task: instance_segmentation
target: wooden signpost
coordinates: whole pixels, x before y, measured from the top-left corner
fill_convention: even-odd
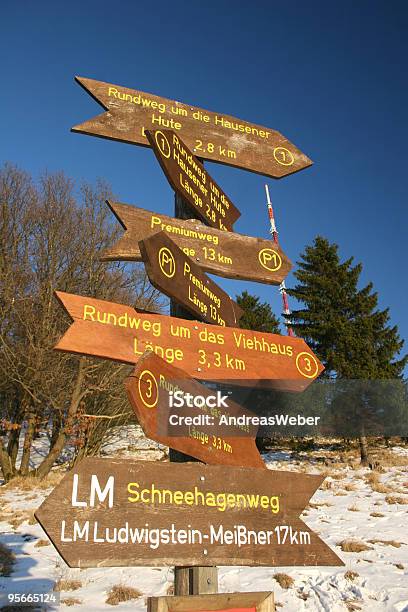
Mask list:
[[[312,161],[284,136],[277,131],[223,114],[217,113],[141,91],[82,77],[75,77],[77,82],[107,111],[93,118],[73,127],[72,131],[140,145],[150,146],[144,131],[159,129],[170,129],[179,134],[193,153],[201,158],[233,166],[276,178],[280,178],[303,169],[311,165]]]
[[[35,513],[37,519],[69,567],[97,567],[144,565],[203,565],[207,562],[219,565],[283,566],[344,565],[338,557],[299,517],[312,495],[324,480],[324,476],[290,472],[228,467],[228,479],[224,467],[193,463],[131,462],[127,459],[103,459],[87,458],[67,474]]]
[[[209,323],[213,323],[222,326],[237,326],[243,312],[236,302],[202,271],[201,267],[196,264],[192,258],[185,254],[165,232],[161,231],[145,240],[140,241],[139,245],[147,273],[151,282],[156,288],[175,300],[194,315]]]
[[[245,427],[218,425],[221,415],[236,417],[246,416],[251,417],[255,415],[231,400],[227,401],[228,408],[206,407],[189,409],[184,407],[178,410],[170,406],[170,392],[178,391],[195,397],[199,396],[207,398],[214,394],[211,390],[196,381],[180,369],[170,365],[152,352],[146,352],[140,359],[133,373],[126,381],[126,386],[128,397],[145,435],[149,438],[208,464],[267,469],[254,442],[258,428],[252,425]],[[173,426],[169,421],[170,415],[178,418]],[[184,424],[188,416],[188,424]]]
[[[102,260],[144,261],[152,283],[171,298],[171,313],[182,318],[138,311],[128,306],[56,291],[56,296],[74,322],[56,345],[58,350],[104,358],[137,365],[126,383],[129,399],[146,435],[170,447],[170,460],[198,459],[207,463],[150,463],[88,458],[68,473],[35,514],[37,519],[69,567],[144,565],[175,565],[175,595],[217,591],[217,565],[283,566],[344,564],[298,517],[325,477],[267,470],[254,443],[256,432],[254,425],[210,429],[218,417],[252,416],[251,412],[223,397],[222,407],[208,404],[212,391],[193,379],[227,382],[231,384],[302,391],[318,377],[324,367],[301,338],[238,329],[241,310],[203,271],[230,278],[280,285],[292,266],[277,243],[229,232],[240,213],[204,168],[198,157],[279,178],[307,167],[313,162],[278,132],[251,123],[136,90],[78,77],[77,81],[107,112],[74,127],[73,131],[151,147],[176,193],[176,218],[117,203],[107,202],[126,232],[103,256]],[[199,597],[149,598],[149,612],[207,612],[241,607],[249,612],[272,612],[274,605],[269,593]],[[188,414],[174,410],[169,401],[176,393],[205,401]],[[188,320],[195,315],[208,322]],[[172,416],[183,416],[182,425]]]
[[[188,255],[205,271],[223,277],[254,281],[277,285],[286,277],[292,267],[291,263],[279,246],[269,240],[245,236],[237,233],[227,232],[208,227],[196,220],[185,221],[125,204],[109,202],[108,205],[126,231],[116,244],[102,253],[102,260],[142,261],[139,242],[160,231],[164,231]]]
[[[175,132],[171,130],[157,130],[155,131],[146,131],[146,136],[158,160],[161,167],[173,189],[193,208],[201,219],[210,226],[225,231],[232,231],[234,222],[239,218],[241,214],[214,179],[210,176],[204,166]]]
[[[110,359],[131,364],[136,363],[146,350],[151,350],[170,363],[181,368],[190,375],[203,380],[226,381],[235,385],[255,386],[285,390],[302,391],[325,369],[302,339],[229,327],[223,327],[156,314],[143,314],[128,306],[62,292],[56,292],[57,297],[74,322],[54,348],[58,350]]]
[[[213,565],[203,565],[194,567],[182,565],[174,565],[174,595],[180,596],[203,593],[216,593],[218,590],[218,568]],[[174,197],[174,216],[179,219],[185,219],[198,218],[198,215],[176,191]],[[170,315],[182,319],[191,319],[192,315],[175,300],[170,299]],[[182,463],[196,460],[191,456],[173,449],[169,447],[169,458],[170,462]]]

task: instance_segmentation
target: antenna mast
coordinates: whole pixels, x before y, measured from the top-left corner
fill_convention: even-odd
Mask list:
[[[270,232],[272,236],[272,239],[276,245],[279,245],[278,232],[275,221],[274,213],[270,196],[269,189],[267,184],[265,184],[265,189],[267,201],[268,214],[270,223]],[[286,291],[285,281],[283,280],[279,287],[279,292],[281,293],[283,305],[283,311],[285,315],[290,315],[291,313],[289,306],[288,297]],[[285,319],[285,325],[289,336],[294,336],[294,333],[289,321]]]

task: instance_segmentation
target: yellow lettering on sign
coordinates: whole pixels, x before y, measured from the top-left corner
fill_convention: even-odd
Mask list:
[[[170,332],[172,336],[177,337],[189,339],[191,338],[191,333],[190,328],[179,325],[175,325],[171,324],[170,327]]]
[[[83,318],[84,322],[89,316],[89,320],[94,321],[94,316],[96,309],[95,307],[88,305],[84,305],[84,309]]]
[[[163,223],[160,217],[152,215],[151,219],[150,224],[151,229],[157,229],[159,226],[161,230],[171,234],[175,234],[189,238],[200,240],[213,243],[214,245],[218,245],[219,241],[219,236],[209,233],[208,233],[203,230],[196,230],[181,226],[174,225]],[[231,259],[228,263],[232,263]]]
[[[249,134],[261,137],[267,140],[271,132],[262,130],[251,125],[230,121],[219,115],[214,115],[214,121],[215,125],[220,125],[225,128],[240,132]]]
[[[165,119],[165,118],[161,116],[157,116],[153,113],[152,112],[151,119],[151,123],[153,124],[157,123],[160,127],[172,129],[176,130],[180,130],[182,126],[182,124],[174,120],[173,118],[169,119]]]
[[[150,350],[161,357],[166,361],[171,364],[177,361],[181,362],[184,358],[184,354],[182,349],[175,349],[171,347],[164,347],[160,345],[156,345],[149,341],[146,342],[140,346],[137,338],[133,338],[133,350],[135,355],[142,355],[146,350]]]
[[[157,109],[160,113],[166,113],[166,107],[165,103],[156,101],[151,98],[139,94],[135,95],[123,92],[114,87],[108,87],[108,96],[117,99],[135,104],[141,106],[145,108]]]

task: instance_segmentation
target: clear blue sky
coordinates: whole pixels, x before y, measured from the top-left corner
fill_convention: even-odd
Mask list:
[[[169,214],[173,212],[173,195],[150,149],[70,133],[70,127],[99,113],[101,108],[72,80],[76,74],[154,93],[238,117],[279,130],[316,162],[311,168],[278,181],[268,178],[283,248],[293,262],[318,233],[339,244],[343,259],[351,255],[363,263],[363,283],[373,280],[382,307],[389,306],[392,322],[398,324],[401,336],[408,339],[406,261],[408,218],[406,205],[407,177],[407,59],[408,3],[400,1],[348,0],[287,3],[267,0],[244,3],[223,0],[204,2],[104,2],[71,0],[65,3],[39,0],[35,2],[8,2],[3,6],[0,46],[2,60],[1,131],[1,163],[8,159],[37,176],[43,170],[63,170],[73,178],[93,181],[98,177],[107,178],[118,200]],[[208,168],[243,214],[234,229],[244,234],[267,237],[268,224],[264,196],[264,177],[230,167],[208,164]],[[282,309],[277,287],[216,279],[232,296],[245,288],[269,301],[277,315]]]

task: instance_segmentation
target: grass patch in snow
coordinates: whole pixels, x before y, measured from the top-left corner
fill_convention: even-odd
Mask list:
[[[378,543],[380,544],[392,546],[396,548],[400,548],[401,547],[401,543],[397,541],[393,540],[386,540],[376,539],[372,539],[367,541],[372,544],[376,544]]]
[[[350,581],[354,581],[359,575],[358,573],[351,570],[347,570],[344,575],[345,579],[349,580]]]
[[[307,508],[318,509],[321,507],[325,507],[323,506],[329,507],[333,506],[333,503],[329,502],[323,502],[317,503],[313,502],[309,502],[308,506],[305,507]]]
[[[13,566],[15,562],[15,556],[12,550],[4,544],[0,543],[0,576],[5,577],[9,577],[11,574]]]
[[[9,508],[5,508],[0,511],[0,522],[9,522],[9,519],[12,517],[13,513]]]
[[[343,552],[360,552],[370,550],[373,548],[363,542],[358,540],[347,539],[342,541],[337,544]]]
[[[334,470],[323,469],[320,474],[326,478],[330,478],[333,480],[340,480],[344,478],[345,474],[338,472],[332,471]]]
[[[389,504],[393,504],[408,505],[408,498],[406,498],[394,495],[389,495],[385,497],[385,501]]]
[[[275,573],[273,577],[283,589],[287,589],[293,586],[294,584],[294,579],[290,576],[288,574],[282,573]]]
[[[382,517],[386,516],[382,513],[378,512],[374,512],[370,513],[370,516],[375,517]]]
[[[361,510],[355,505],[348,507],[348,511],[357,512],[358,512]]]
[[[117,605],[122,602],[129,601],[140,598],[142,594],[138,589],[124,585],[120,584],[118,585],[114,585],[109,592],[106,601],[107,604],[112,605]]]
[[[376,461],[380,463],[381,466],[386,467],[404,466],[408,466],[408,455],[399,455],[398,453],[387,450],[374,451],[373,455]]]
[[[388,486],[384,484],[380,481],[379,474],[376,472],[371,472],[366,478],[366,482],[370,485],[371,489],[375,492],[382,493],[390,493],[392,489]]]
[[[4,490],[17,489],[21,491],[33,491],[38,489],[45,490],[51,487],[55,487],[60,482],[64,475],[64,473],[60,471],[52,471],[43,479],[41,479],[30,476],[24,477],[18,476],[9,481],[4,487]]]
[[[13,514],[12,518],[8,519],[8,523],[15,529],[17,529],[22,523],[26,521],[30,518],[30,514],[28,512],[24,511],[17,511]]]
[[[69,607],[72,606],[77,605],[81,605],[83,601],[77,598],[69,597],[71,598],[65,598],[60,600],[60,603]]]
[[[9,514],[7,518],[3,519],[10,524],[16,530],[23,522],[27,521],[29,525],[33,525],[37,524],[37,520],[35,519],[34,514],[35,510],[28,511],[17,510],[16,512]]]
[[[36,511],[37,510],[33,510],[29,513],[28,524],[30,525],[34,525],[38,523],[38,522],[35,517],[34,514]]]
[[[348,611],[351,612],[357,611],[362,609],[361,607],[356,601],[352,600],[348,600],[344,602],[346,606]]]
[[[50,540],[40,539],[35,543],[34,547],[38,548],[40,547],[49,546],[50,544]]]
[[[328,481],[327,479],[323,481],[320,487],[321,490],[325,490],[332,489],[333,484],[329,479]]]
[[[74,591],[80,589],[82,586],[82,582],[78,580],[63,579],[59,579],[55,584],[53,590],[57,592],[66,591]]]

